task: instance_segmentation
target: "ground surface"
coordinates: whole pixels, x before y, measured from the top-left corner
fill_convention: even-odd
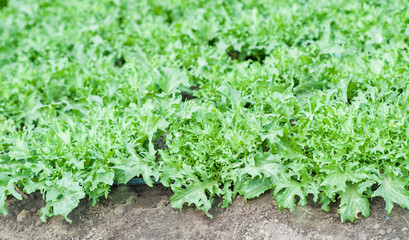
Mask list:
[[[407,239],[409,235],[409,211],[396,206],[389,216],[385,216],[384,203],[382,199],[374,199],[371,205],[371,215],[367,220],[360,219],[352,223],[341,223],[334,206],[330,213],[326,213],[313,203],[305,207],[298,207],[294,213],[290,214],[288,210],[279,211],[270,192],[246,203],[240,195],[227,209],[212,208],[213,219],[209,219],[205,214],[188,207],[181,211],[171,208],[169,198],[172,194],[170,190],[161,186],[156,186],[152,189],[146,186],[121,186],[113,189],[110,199],[102,200],[96,207],[91,207],[89,202],[85,200],[68,216],[72,219],[72,224],[67,223],[63,218],[57,217],[49,219],[47,223],[41,223],[39,216],[39,210],[44,204],[40,194],[33,194],[28,199],[21,201],[13,199],[8,199],[9,216],[0,216],[0,240],[25,239]]]

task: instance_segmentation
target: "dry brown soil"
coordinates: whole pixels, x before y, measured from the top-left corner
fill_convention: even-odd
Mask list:
[[[9,211],[8,216],[0,215],[0,239],[10,240],[15,239],[159,239],[403,239],[409,239],[409,211],[396,206],[389,216],[385,216],[384,203],[382,199],[374,199],[371,204],[371,216],[366,219],[360,219],[352,223],[341,223],[336,211],[336,203],[329,213],[322,211],[317,204],[310,202],[306,207],[298,207],[292,214],[287,210],[279,211],[271,192],[267,193],[256,199],[245,202],[241,196],[237,197],[232,205],[224,209],[217,207],[212,209],[213,220],[209,218],[204,214],[191,207],[187,207],[182,211],[171,208],[169,199],[172,194],[170,190],[161,186],[150,188],[146,186],[122,186],[113,188],[110,199],[104,199],[94,207],[90,207],[90,201],[82,200],[80,204],[69,216],[73,223],[68,223],[60,216],[49,219],[46,224],[39,220],[39,209],[45,204],[40,194],[32,194],[29,198],[22,201],[11,198],[7,200]]]

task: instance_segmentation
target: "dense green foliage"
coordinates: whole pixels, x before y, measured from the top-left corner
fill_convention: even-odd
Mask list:
[[[7,214],[5,201],[8,195],[22,199],[15,187],[26,193],[41,191],[46,201],[40,217],[45,221],[47,216],[62,215],[69,221],[68,215],[86,195],[95,205],[101,196],[107,196],[113,182],[125,183],[134,176],[142,176],[149,186],[154,178],[173,190],[172,205],[177,208],[191,203],[208,214],[215,196],[223,197],[223,207],[228,206],[238,193],[249,200],[272,188],[279,207],[293,209],[296,204],[306,204],[306,196],[310,194],[328,211],[330,203],[340,199],[339,213],[342,221],[353,221],[360,215],[369,216],[369,199],[378,195],[385,200],[388,214],[395,203],[409,208],[408,116],[409,88],[409,9],[406,1],[351,1],[303,0],[282,1],[166,0],[110,0],[92,1],[10,0],[0,2],[0,213]],[[165,137],[166,148],[157,140]]]

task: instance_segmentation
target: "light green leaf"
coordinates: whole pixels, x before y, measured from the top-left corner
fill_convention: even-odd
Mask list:
[[[337,194],[341,192],[345,191],[348,180],[350,182],[357,182],[360,180],[358,174],[354,174],[354,173],[350,167],[349,168],[344,170],[339,166],[333,165],[320,170],[323,172],[327,173],[327,175],[322,182],[321,185],[327,188],[327,194],[329,198],[332,198]]]
[[[341,222],[348,220],[352,222],[358,218],[358,213],[362,213],[363,216],[368,217],[370,213],[370,205],[367,197],[363,196],[362,192],[359,192],[358,188],[355,184],[347,183],[345,190],[341,192],[339,197],[341,200],[340,207],[338,211],[341,217]]]
[[[152,187],[153,185],[152,177],[158,178],[158,174],[156,170],[151,166],[150,166],[148,162],[143,161],[140,157],[135,154],[135,155],[129,157],[124,159],[123,164],[115,167],[113,168],[117,170],[116,179],[119,184],[125,184],[132,178],[142,175],[146,184]]]
[[[249,179],[245,181],[240,183],[238,190],[240,194],[244,196],[244,199],[251,199],[259,196],[274,186],[274,183],[268,178],[256,178],[254,179]]]
[[[8,176],[12,173],[3,172],[0,172],[0,213],[4,215],[7,215],[7,209],[6,202],[7,196],[11,194],[11,195],[15,197],[16,199],[21,200],[23,199],[20,193],[17,192],[14,186],[18,183],[22,181],[24,178],[23,176],[16,176],[12,177]]]
[[[254,177],[258,176],[261,177],[269,178],[275,181],[280,178],[280,174],[284,173],[286,169],[281,163],[281,158],[279,155],[275,155],[270,153],[258,153],[254,158],[254,166],[247,164],[245,168],[242,169],[243,173],[246,173]]]
[[[384,179],[379,182],[380,185],[376,191],[372,195],[372,197],[381,196],[385,200],[386,204],[386,209],[388,215],[393,207],[393,203],[397,203],[403,208],[409,208],[409,192],[407,186],[409,181],[393,176],[385,176]]]
[[[171,198],[171,203],[174,208],[182,209],[185,202],[189,205],[193,204],[199,209],[206,213],[207,216],[212,217],[212,215],[208,212],[212,206],[213,200],[213,194],[219,194],[220,192],[217,181],[213,180],[206,180],[204,181],[191,183],[184,188],[180,187],[172,187],[174,194]]]
[[[85,197],[85,194],[83,189],[73,178],[71,173],[65,173],[63,177],[54,183],[50,182],[47,185],[46,202],[46,206],[40,210],[40,217],[43,222],[45,222],[47,217],[59,215],[63,216],[68,222],[72,222],[68,217],[68,215],[74,208],[78,206],[79,200]]]

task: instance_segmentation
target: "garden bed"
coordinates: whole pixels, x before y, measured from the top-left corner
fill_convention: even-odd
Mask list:
[[[41,220],[60,215],[70,223],[69,214],[85,199],[94,205],[108,197],[114,183],[124,184],[134,177],[140,177],[151,188],[155,181],[172,190],[171,206],[178,209],[193,206],[212,218],[212,208],[219,204],[226,208],[237,198],[253,199],[268,191],[273,191],[274,203],[281,209],[294,210],[311,199],[325,211],[337,211],[342,222],[370,217],[370,201],[378,197],[384,200],[387,214],[391,214],[394,204],[409,209],[408,118],[409,87],[408,82],[409,17],[406,2],[385,1],[381,3],[358,1],[329,2],[324,0],[302,1],[140,1],[35,1],[1,1],[0,10],[0,76],[0,214],[8,214],[6,199],[12,196],[20,200],[31,194],[40,194],[46,203],[40,212]]]

